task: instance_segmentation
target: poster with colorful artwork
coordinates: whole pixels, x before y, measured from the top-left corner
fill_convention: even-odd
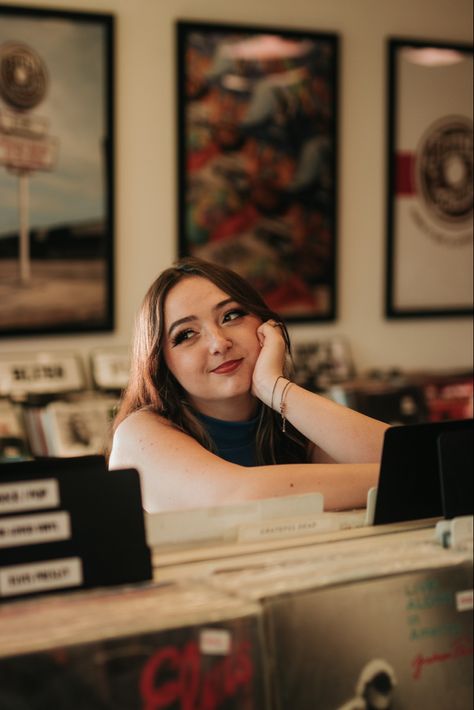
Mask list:
[[[336,248],[337,240],[336,207],[338,37],[334,34],[260,27],[177,22],[178,65],[179,201],[179,255],[192,255],[225,265],[248,279],[272,308],[288,321],[333,320],[336,316]]]

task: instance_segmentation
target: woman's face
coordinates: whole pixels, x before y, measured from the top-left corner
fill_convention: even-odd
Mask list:
[[[261,322],[260,318],[247,312],[241,305],[207,279],[199,276],[188,276],[179,281],[167,294],[164,309],[164,355],[167,366],[176,379],[188,394],[190,400],[197,410],[210,416],[238,420],[250,415],[249,405],[254,400],[250,393],[254,367],[260,351],[260,346],[256,331]]]

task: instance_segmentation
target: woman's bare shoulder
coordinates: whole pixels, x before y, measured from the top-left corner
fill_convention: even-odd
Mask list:
[[[143,409],[134,412],[127,416],[118,426],[115,432],[115,436],[120,436],[132,434],[142,431],[144,432],[149,429],[156,430],[163,428],[174,428],[173,424],[163,416],[151,410]]]
[[[115,468],[125,465],[135,465],[140,460],[144,453],[162,442],[165,437],[169,441],[169,437],[174,435],[183,436],[167,419],[150,410],[140,410],[129,415],[118,425],[114,433],[109,461],[109,468]]]

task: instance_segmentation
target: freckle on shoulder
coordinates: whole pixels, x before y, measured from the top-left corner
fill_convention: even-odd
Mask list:
[[[139,411],[131,414],[119,424],[114,434],[114,445],[127,446],[134,442],[142,444],[151,436],[156,436],[162,426],[169,426],[169,422],[152,412]]]
[[[122,421],[117,429],[117,431],[122,428],[128,431],[134,431],[137,429],[141,430],[144,426],[153,425],[158,423],[166,426],[170,426],[170,422],[158,414],[149,410],[141,410],[131,413],[127,418]]]

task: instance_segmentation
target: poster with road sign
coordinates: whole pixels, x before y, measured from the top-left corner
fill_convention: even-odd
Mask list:
[[[108,331],[113,328],[113,120],[112,112],[114,23],[111,15],[0,6],[0,336],[33,335],[64,332]]]

